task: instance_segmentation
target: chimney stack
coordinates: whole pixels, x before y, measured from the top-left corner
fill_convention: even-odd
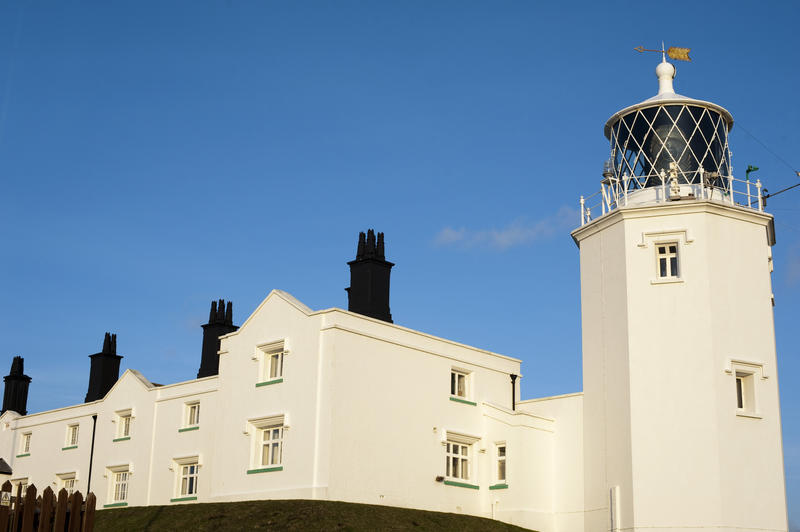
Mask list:
[[[385,260],[384,233],[377,233],[377,238],[373,229],[369,229],[367,233],[361,232],[359,236],[356,259],[348,263],[351,273],[350,287],[345,289],[348,293],[348,310],[354,312],[392,323],[389,302],[390,274],[394,264]]]
[[[104,338],[103,347],[101,352],[88,356],[91,360],[90,374],[88,391],[85,398],[85,402],[91,402],[103,398],[113,386],[119,378],[119,373],[120,361],[123,357],[116,354],[116,334],[111,334],[106,332]]]
[[[203,330],[203,339],[201,359],[201,364],[196,378],[201,378],[218,374],[218,369],[219,363],[218,352],[220,348],[220,342],[219,337],[235,331],[239,328],[233,324],[233,317],[232,302],[228,301],[226,307],[225,300],[221,299],[218,301],[212,301],[208,323],[202,326]]]
[[[14,411],[23,416],[27,414],[26,410],[29,385],[32,379],[28,376],[24,374],[24,358],[16,355],[13,359],[10,374],[4,377],[5,386],[2,410],[3,413],[9,410]]]

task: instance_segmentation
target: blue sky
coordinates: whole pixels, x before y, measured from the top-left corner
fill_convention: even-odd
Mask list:
[[[677,63],[676,91],[725,106],[737,121],[730,138],[735,173],[741,178],[748,163],[762,168],[757,174],[772,192],[797,182],[800,113],[796,26],[800,13],[798,2],[604,3],[480,2],[230,2],[0,2],[0,266],[3,303],[0,309],[0,372],[21,354],[33,379],[28,409],[38,411],[81,402],[87,390],[89,355],[100,350],[104,331],[116,331],[124,368],[136,368],[157,383],[192,379],[200,363],[201,329],[212,298],[233,299],[235,321],[240,324],[273,287],[286,290],[313,308],[346,307],[347,261],[354,257],[358,232],[372,227],[386,234],[387,258],[397,264],[393,271],[391,311],[398,324],[524,359],[523,398],[581,390],[578,252],[568,233],[577,225],[578,196],[595,192],[609,148],[602,126],[615,111],[656,94],[656,56],[635,53],[634,46],[691,46],[693,63]],[[774,292],[788,495],[793,522],[800,522],[800,402],[797,318],[800,304],[800,190],[771,198],[768,208],[776,217]]]

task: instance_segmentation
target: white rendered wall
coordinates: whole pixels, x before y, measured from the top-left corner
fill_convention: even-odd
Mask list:
[[[765,230],[770,218],[748,210],[704,202],[685,202],[619,210],[573,233],[581,248],[582,312],[584,335],[585,432],[587,531],[608,525],[608,510],[591,512],[594,507],[608,507],[608,489],[618,484],[622,529],[645,530],[786,530],[786,514],[767,239]],[[734,375],[727,372],[733,359],[764,366],[768,378],[756,378],[759,418],[737,416]],[[655,243],[679,242],[680,282],[657,283]]]
[[[552,484],[549,488],[552,493],[552,512],[554,525],[553,529],[560,532],[567,532],[584,530],[584,493],[583,486],[584,480],[583,393],[574,393],[566,395],[521,401],[517,406],[518,410],[553,419],[552,456],[550,461],[553,472]]]

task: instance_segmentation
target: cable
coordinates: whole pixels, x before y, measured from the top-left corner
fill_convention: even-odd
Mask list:
[[[770,153],[792,170],[799,178],[800,176],[800,172],[796,169],[789,163],[779,155],[771,149],[763,142],[741,125],[741,122],[737,122],[738,128],[742,130],[757,142],[763,147]]]

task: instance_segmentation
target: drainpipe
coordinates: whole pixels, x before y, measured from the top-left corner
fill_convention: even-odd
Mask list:
[[[92,475],[93,457],[95,442],[95,434],[96,430],[97,414],[92,415],[93,423],[92,436],[90,452],[89,468],[87,484],[86,493],[86,497],[90,493],[91,479]]]
[[[512,410],[515,410],[516,398],[516,393],[515,382],[518,376],[519,375],[513,374],[511,374],[510,377],[511,381],[512,401]]]

